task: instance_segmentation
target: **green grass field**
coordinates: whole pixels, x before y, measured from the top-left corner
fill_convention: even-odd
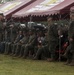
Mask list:
[[[19,58],[15,58],[11,56],[7,55],[4,55],[0,54],[0,75],[74,75],[74,66],[68,66],[64,65],[64,62],[48,62],[44,60],[39,61],[35,60],[25,59]]]

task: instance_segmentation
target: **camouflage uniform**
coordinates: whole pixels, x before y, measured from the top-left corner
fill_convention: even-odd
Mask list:
[[[68,35],[69,41],[69,46],[67,47],[66,54],[67,60],[67,64],[70,64],[73,60],[73,66],[74,64],[74,21],[73,21],[70,23]]]
[[[24,52],[25,43],[26,44],[27,44],[29,37],[27,34],[26,36],[27,32],[26,32],[23,38],[17,43],[15,53],[16,57],[17,55],[22,56]]]
[[[14,54],[14,53],[17,54],[17,52],[19,52],[18,49],[20,48],[20,45],[19,42],[24,36],[20,30],[20,33],[17,35],[16,39],[15,39],[14,44],[12,45],[13,47],[12,48],[14,48],[12,49],[12,54]],[[18,48],[19,47],[19,48]]]
[[[46,34],[44,37],[44,40],[40,40],[42,41],[41,46],[37,47],[37,49],[35,53],[36,53],[34,56],[34,60],[41,59],[49,58],[49,53],[48,40]]]
[[[35,44],[36,37],[35,32],[33,30],[29,32],[33,33],[31,34],[30,34],[28,43],[25,45],[24,53],[23,58],[25,58],[29,55],[32,55],[34,51],[34,49],[36,42]]]
[[[48,34],[49,46],[49,50],[51,54],[50,57],[51,55],[51,60],[55,60],[55,53],[56,47],[58,44],[58,26],[55,24],[50,24],[48,27]]]

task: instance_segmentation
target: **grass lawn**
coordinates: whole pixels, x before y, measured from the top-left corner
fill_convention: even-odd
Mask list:
[[[74,75],[74,66],[68,66],[64,65],[63,66],[64,62],[48,62],[44,60],[42,61],[43,60],[40,61],[27,59],[17,58],[13,58],[13,57],[8,55],[4,55],[0,54],[0,75]]]

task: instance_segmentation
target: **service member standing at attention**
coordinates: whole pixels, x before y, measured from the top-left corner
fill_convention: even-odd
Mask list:
[[[54,61],[55,61],[55,53],[56,47],[58,44],[58,25],[53,23],[52,20],[53,19],[52,16],[49,16],[47,20],[48,22],[48,37],[49,43],[48,41],[49,45],[50,57],[49,59],[46,59],[51,62]]]
[[[74,11],[73,9],[70,13],[70,17],[71,21],[69,27],[68,33],[69,45],[67,48],[66,52],[65,53],[66,58],[67,56],[67,60],[66,65],[74,66]]]

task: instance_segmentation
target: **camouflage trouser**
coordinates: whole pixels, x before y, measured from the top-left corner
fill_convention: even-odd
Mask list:
[[[19,55],[21,47],[21,45],[17,43],[15,44],[13,44],[12,47],[12,54]]]
[[[49,50],[51,59],[55,59],[55,54],[56,48],[58,44],[56,41],[51,41],[53,42],[50,42],[49,46]]]
[[[67,58],[67,60],[71,62],[73,59],[74,61],[74,45],[72,44],[70,44],[67,48],[65,53]]]
[[[29,56],[33,55],[34,50],[34,46],[32,45],[30,45],[26,44],[25,47],[23,57],[27,58],[26,57],[29,55]]]
[[[12,44],[12,54],[15,54],[16,46],[16,44]]]
[[[24,54],[25,44],[23,45],[21,45],[20,54],[20,56],[23,56]]]
[[[11,51],[11,43],[10,42],[6,42],[5,45],[5,54],[9,54]]]
[[[17,44],[16,47],[15,53],[17,56],[20,55],[21,48],[21,44]]]
[[[37,59],[41,59],[42,56],[42,59],[49,58],[49,51],[48,46],[42,46],[42,47],[37,49],[35,53],[35,56],[33,56]]]

